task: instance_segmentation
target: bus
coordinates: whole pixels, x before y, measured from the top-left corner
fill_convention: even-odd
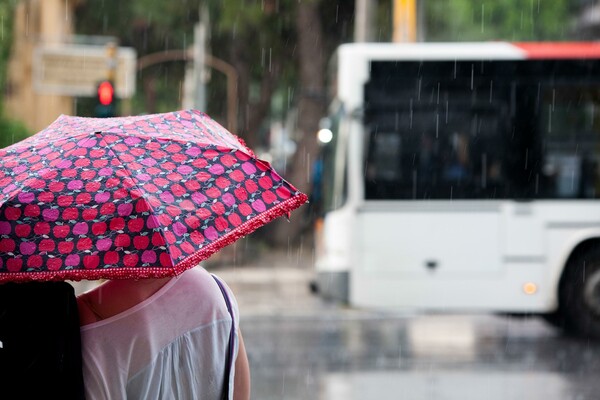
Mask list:
[[[331,133],[321,152],[322,204],[315,228],[315,290],[321,297],[346,302],[351,306],[388,310],[437,311],[467,311],[545,316],[550,321],[588,337],[600,337],[600,43],[522,43],[492,42],[488,43],[377,43],[345,44],[337,49],[331,65],[331,100],[327,118],[322,123]]]

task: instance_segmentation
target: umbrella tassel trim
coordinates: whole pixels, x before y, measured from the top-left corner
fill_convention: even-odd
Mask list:
[[[252,218],[213,242],[204,247],[172,267],[158,267],[128,268],[124,267],[92,270],[71,270],[43,271],[36,273],[31,271],[0,273],[0,283],[9,282],[46,281],[54,281],[71,280],[75,281],[105,279],[129,279],[162,278],[180,274],[186,270],[197,265],[204,260],[224,247],[251,233],[262,226],[280,216],[287,215],[293,210],[307,202],[308,198],[304,193],[298,192],[292,197],[278,204],[272,208]]]

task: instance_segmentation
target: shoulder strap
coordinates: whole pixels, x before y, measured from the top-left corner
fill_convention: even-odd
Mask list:
[[[224,381],[224,389],[222,399],[229,399],[229,391],[230,371],[231,371],[234,352],[235,319],[233,313],[230,299],[221,281],[214,275],[212,275],[214,279],[218,285],[225,300],[227,308],[232,320],[232,323],[229,337],[228,350],[226,356],[225,374]]]

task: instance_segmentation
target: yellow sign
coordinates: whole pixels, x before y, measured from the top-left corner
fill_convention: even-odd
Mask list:
[[[74,96],[94,96],[98,82],[114,76],[116,97],[129,98],[134,94],[136,81],[136,53],[133,48],[123,47],[116,48],[115,59],[111,58],[106,46],[92,45],[61,45],[57,46],[38,47],[35,51],[34,62],[34,86],[37,92]]]

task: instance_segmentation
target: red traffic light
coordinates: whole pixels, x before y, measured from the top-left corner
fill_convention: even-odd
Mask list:
[[[104,81],[99,84],[98,89],[98,96],[99,102],[103,105],[109,105],[113,102],[114,94],[114,88],[111,82],[107,81]]]

